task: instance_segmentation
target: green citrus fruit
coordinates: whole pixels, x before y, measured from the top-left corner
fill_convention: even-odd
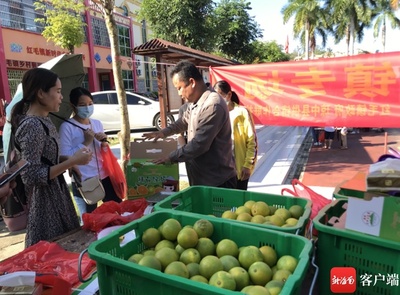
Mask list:
[[[280,270],[282,269],[290,271],[292,273],[294,273],[294,271],[298,263],[298,260],[294,257],[290,255],[284,255],[280,257],[277,262],[277,266],[278,270]]]
[[[247,206],[241,205],[243,206],[239,206],[236,210],[235,213],[238,215],[242,213],[246,213],[251,214],[251,208],[245,207]]]
[[[292,218],[288,218],[285,223],[285,225],[289,226],[293,226],[292,227],[297,225],[298,221],[298,219],[291,217]]]
[[[177,237],[178,234],[182,228],[182,227],[179,221],[175,219],[171,218],[166,220],[165,220],[161,228],[161,233],[164,238],[171,241],[175,241]]]
[[[143,233],[142,237],[142,241],[147,248],[150,248],[155,246],[161,239],[161,234],[158,229],[154,228],[147,228]]]
[[[291,214],[288,209],[284,208],[279,208],[275,211],[274,215],[278,215],[279,216],[285,221],[289,218],[292,217]]]
[[[221,217],[223,217],[221,218],[236,220],[237,216],[237,214],[236,213],[231,211],[232,210],[228,210],[224,212],[223,213]]]
[[[199,265],[199,269],[200,275],[204,276],[205,278],[210,279],[213,274],[219,271],[223,270],[223,265],[219,258],[215,256],[209,255],[201,259]]]
[[[179,260],[179,256],[177,252],[173,249],[166,247],[164,247],[157,251],[156,250],[155,257],[161,262],[162,268],[162,269],[166,270],[165,269],[168,265],[174,261],[178,261]]]
[[[250,221],[251,223],[262,224],[265,222],[265,217],[262,215],[256,215],[252,217]]]
[[[199,219],[201,220],[197,220],[193,226],[193,228],[196,232],[197,233],[199,238],[200,238],[204,237],[209,238],[212,236],[214,229],[214,227],[212,223],[208,220],[204,219]]]
[[[173,249],[175,249],[175,246],[173,242],[168,240],[162,240],[156,244],[154,250],[157,251],[161,249],[162,248],[167,247]]]
[[[218,257],[221,257],[226,255],[230,255],[236,257],[238,256],[239,250],[237,244],[233,240],[229,239],[221,239],[216,246],[216,253]]]
[[[161,271],[162,267],[160,262],[156,257],[152,256],[143,256],[143,257],[138,263],[138,265],[149,267]]]
[[[137,263],[145,256],[142,254],[136,253],[132,255],[128,258],[128,261],[136,263]]]
[[[243,212],[239,214],[238,213],[236,220],[240,221],[249,222],[250,222],[252,218],[251,214],[247,213],[248,212]]]
[[[263,257],[262,252],[255,246],[246,246],[240,251],[238,259],[242,267],[248,270],[249,267],[255,262],[264,260]]]
[[[289,212],[290,212],[292,217],[298,219],[302,216],[304,212],[304,208],[302,206],[298,205],[293,205],[289,208]]]
[[[225,271],[219,271],[215,273],[214,273],[209,280],[209,285],[225,289],[234,291],[236,288],[236,284],[235,280],[231,274]]]
[[[271,267],[275,266],[278,258],[276,251],[271,247],[266,245],[259,248],[263,256],[265,264],[266,263]]]
[[[272,280],[278,280],[276,281],[286,282],[286,281],[292,273],[290,271],[283,269],[279,270],[275,270],[277,271],[273,274]]]
[[[199,264],[197,263],[190,263],[186,265],[189,272],[189,276],[190,278],[196,275],[200,275],[199,268]]]
[[[235,279],[236,285],[236,290],[239,291],[243,289],[245,287],[250,284],[250,278],[248,272],[243,268],[239,266],[238,267],[234,267],[229,270],[229,272],[233,277]]]
[[[279,295],[281,292],[283,288],[284,284],[284,282],[275,280],[270,280],[265,286],[265,288],[269,291],[271,295]]]
[[[261,261],[256,261],[258,262],[254,262],[249,268],[248,271],[250,278],[253,283],[253,284],[258,285],[265,286],[272,278],[272,271],[271,269],[265,262]]]
[[[189,272],[186,266],[183,262],[177,261],[173,261],[165,268],[164,273],[178,276],[186,278],[189,278]]]
[[[223,265],[223,269],[224,271],[228,271],[232,268],[235,267],[240,266],[240,264],[237,258],[231,255],[225,255],[221,257],[220,258],[220,259]]]
[[[208,280],[204,277],[200,275],[197,275],[190,277],[191,280],[204,283],[208,284]]]
[[[249,200],[245,202],[244,205],[246,207],[250,209],[251,212],[252,206],[257,202],[253,200]]]
[[[270,295],[269,291],[263,286],[255,285],[257,286],[251,286],[251,288],[244,294],[253,295]]]
[[[271,216],[270,217],[269,221],[274,225],[279,227],[285,224],[285,220],[279,215],[278,216],[275,212],[275,214]]]
[[[215,253],[215,248],[216,248],[214,243],[211,239],[207,238],[200,238],[195,248],[198,250],[202,258],[209,255],[214,255]]]
[[[200,254],[198,250],[193,248],[187,248],[189,249],[185,249],[180,256],[179,260],[185,264],[194,263],[199,263],[201,259],[201,258]]]
[[[198,238],[199,240],[197,233],[193,228],[186,227],[179,231],[179,232],[177,236],[177,240],[178,244],[182,246],[185,249],[192,248],[196,246],[198,242]]]
[[[266,216],[270,214],[270,210],[268,205],[266,202],[262,201],[258,201],[252,206],[251,211],[252,215],[254,216],[259,215]]]

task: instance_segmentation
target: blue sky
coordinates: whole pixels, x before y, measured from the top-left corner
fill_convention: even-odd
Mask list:
[[[284,25],[281,12],[282,7],[287,3],[287,0],[248,0],[251,4],[252,10],[248,13],[252,16],[254,16],[256,21],[264,31],[263,32],[263,41],[269,41],[274,40],[279,44],[284,46],[287,36],[289,37],[289,51],[292,52],[300,44],[298,40],[293,40],[292,24],[291,20],[288,24]],[[378,50],[382,51],[382,47],[380,39],[374,41],[373,33],[372,30],[367,30],[364,34],[364,39],[361,44],[355,43],[355,50],[360,49],[367,50],[371,52]],[[386,52],[395,51],[400,51],[400,46],[398,40],[400,36],[400,29],[394,30],[388,25],[387,31]],[[346,47],[344,41],[335,46],[332,38],[329,38],[327,47],[333,48],[333,51],[346,52]],[[322,40],[317,40],[317,42]]]

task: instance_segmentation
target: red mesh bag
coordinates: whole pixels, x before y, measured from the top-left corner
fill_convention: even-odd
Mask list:
[[[103,166],[105,170],[110,178],[114,190],[120,199],[125,199],[127,195],[127,184],[124,172],[123,171],[115,156],[112,152],[109,145],[101,148],[101,153],[103,161]]]
[[[312,204],[312,209],[309,224],[308,222],[307,229],[311,226],[313,218],[317,216],[318,212],[327,205],[333,201],[328,199],[317,193],[313,190],[299,181],[298,179],[293,179],[292,182],[293,191],[286,188],[282,189],[281,193],[282,195],[286,192],[296,197],[299,197],[311,200]],[[313,234],[317,236],[317,231],[313,229]]]
[[[145,198],[140,198],[133,200],[126,200],[120,203],[112,201],[106,202],[97,208],[91,213],[85,213],[82,215],[83,225],[83,229],[89,230],[97,232],[107,227],[119,225],[124,225],[143,216],[144,212],[148,205],[148,204]],[[123,217],[122,214],[126,212],[134,213]]]
[[[78,263],[80,253],[75,253],[67,251],[56,243],[52,243],[45,241],[41,241],[27,248],[21,252],[5,260],[0,263],[0,273],[11,273],[19,271],[32,271],[36,272],[36,281],[52,287],[53,291],[52,294],[71,294],[64,292],[79,282],[78,271]],[[95,266],[95,261],[91,260],[86,254],[82,257],[81,266],[82,276],[85,277],[89,275],[93,270]]]

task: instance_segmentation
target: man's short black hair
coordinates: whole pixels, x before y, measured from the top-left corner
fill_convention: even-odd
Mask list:
[[[192,62],[185,60],[184,60],[175,65],[170,74],[171,79],[175,74],[178,74],[180,80],[186,83],[187,84],[189,84],[189,79],[191,78],[195,80],[196,81],[203,80],[203,79],[202,75],[198,69]]]

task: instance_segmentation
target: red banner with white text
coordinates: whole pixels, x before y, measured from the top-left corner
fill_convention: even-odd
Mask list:
[[[400,51],[390,53],[366,54],[348,57],[328,58],[315,60],[214,67],[210,67],[210,73],[212,85],[219,80],[225,80],[229,82],[232,88],[238,95],[242,104],[252,112],[256,123],[267,125],[296,126],[336,126],[359,127],[400,127]]]

